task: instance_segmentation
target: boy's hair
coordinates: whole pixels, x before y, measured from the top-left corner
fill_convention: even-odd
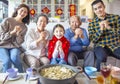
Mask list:
[[[58,26],[59,27],[62,28],[65,34],[65,31],[64,26],[60,24],[56,24],[53,28],[53,34],[55,30]]]
[[[105,6],[103,1],[101,0],[96,0],[92,2],[91,6],[93,7],[93,5],[95,5],[100,2],[101,3]]]
[[[48,25],[49,20],[47,16],[48,15],[42,14],[38,15],[38,18],[36,20],[36,24],[40,16],[41,18],[42,16],[46,18],[47,22]]]

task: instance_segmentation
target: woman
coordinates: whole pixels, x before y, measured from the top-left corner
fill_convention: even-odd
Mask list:
[[[48,23],[48,17],[46,15],[42,14],[40,15],[39,15],[36,24],[37,22],[37,27],[35,28],[31,28],[27,33],[25,41],[26,46],[26,50],[25,54],[27,55],[24,56],[24,60],[27,65],[33,68],[37,68],[43,65],[49,64],[49,59],[47,58],[46,51],[46,45],[48,40],[49,34],[49,33],[45,28]]]
[[[20,58],[20,52],[21,54],[20,47],[21,45],[24,40],[24,37],[26,33],[27,29],[26,25],[24,24],[29,24],[30,17],[28,16],[30,16],[29,13],[29,8],[28,6],[24,4],[20,4],[13,14],[11,18],[7,18],[3,20],[0,26],[0,60],[2,60],[3,64],[3,72],[6,72],[7,69],[11,68],[12,63],[17,69],[18,67],[18,71],[21,72],[23,72],[22,66]]]

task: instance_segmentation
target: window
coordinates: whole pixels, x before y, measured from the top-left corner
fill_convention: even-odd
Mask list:
[[[27,0],[27,4],[31,7],[29,8],[34,8],[36,11],[36,13],[34,17],[32,18],[35,18],[40,14],[44,12],[42,11],[45,7],[48,11],[49,9],[49,12],[47,14],[48,17],[54,17],[52,18],[56,17],[59,17],[61,21],[63,21],[67,20],[70,16],[70,8],[69,10],[70,4],[74,4],[76,8],[75,11],[76,13],[74,14],[79,15],[79,0]],[[61,10],[59,12],[59,15],[56,10],[59,9]],[[62,11],[62,14],[60,14],[61,13]]]

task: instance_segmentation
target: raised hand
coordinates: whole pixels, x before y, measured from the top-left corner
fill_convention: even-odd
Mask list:
[[[62,43],[59,39],[56,43],[56,47],[58,51],[61,47],[62,49]]]
[[[14,34],[19,35],[19,34],[22,30],[23,29],[19,26],[15,26],[13,30],[14,31],[9,32],[12,34]]]
[[[19,35],[19,34],[22,30],[23,29],[19,26],[15,26],[14,30],[15,29],[16,30],[16,34]]]
[[[101,21],[99,24],[100,26],[100,30],[103,30],[105,28],[109,29],[110,27],[109,23],[110,24],[107,20],[103,20],[105,21]]]
[[[44,31],[43,30],[40,34],[40,38],[43,39],[45,39],[47,35],[48,34]]]
[[[75,30],[75,34],[77,37],[84,38],[83,31],[82,29],[78,28]]]

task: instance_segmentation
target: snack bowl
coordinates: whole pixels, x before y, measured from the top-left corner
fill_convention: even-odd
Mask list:
[[[96,72],[98,70],[94,67],[90,66],[86,66],[84,69],[86,73],[90,76]]]

